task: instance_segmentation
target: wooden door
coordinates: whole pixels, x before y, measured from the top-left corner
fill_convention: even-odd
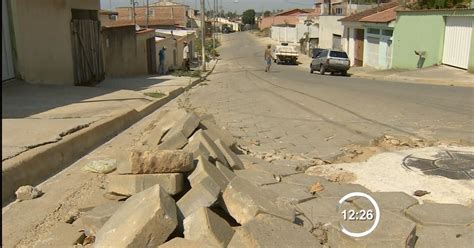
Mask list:
[[[355,39],[354,66],[362,66],[363,64],[364,44],[364,30],[362,29],[355,29]]]

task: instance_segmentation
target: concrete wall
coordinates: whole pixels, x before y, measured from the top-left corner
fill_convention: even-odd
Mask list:
[[[445,22],[443,15],[433,15],[411,14],[404,13],[402,14],[398,14],[394,31],[392,68],[399,69],[416,69],[419,58],[414,52],[416,50],[421,50],[426,51],[426,58],[422,67],[427,67],[442,64],[442,59],[444,38]]]
[[[150,11],[149,20],[150,23],[155,22],[174,23],[182,26],[186,26],[188,22],[187,11],[187,7],[183,5],[176,5],[174,6],[149,6]],[[119,13],[118,18],[120,20],[132,20],[132,14],[131,16],[132,8],[130,7],[120,7],[115,10]],[[146,19],[146,7],[139,6],[135,8],[135,12],[137,21]]]
[[[262,29],[269,28],[273,25],[281,25],[290,24],[295,25],[299,22],[298,17],[299,16],[293,15],[291,16],[272,16],[263,18],[259,24],[258,25],[259,29]]]
[[[320,16],[319,19],[319,47],[322,48],[332,48],[333,34],[344,36],[344,26],[338,20],[342,18],[342,16]],[[347,47],[346,44],[346,39],[342,38],[341,44],[343,48]]]
[[[472,30],[471,38],[471,42],[469,58],[468,71],[468,72],[473,73],[474,73],[474,31],[473,32]],[[474,29],[474,17],[472,21],[472,25],[473,31]],[[474,1],[472,1],[471,4],[472,7],[474,7]]]
[[[141,33],[136,33],[134,26],[124,26],[120,27],[107,28],[102,30],[102,40],[104,63],[106,76],[111,77],[131,76],[148,74],[147,54],[146,45],[146,40],[153,37],[154,31],[143,32]]]
[[[192,60],[194,57],[193,52],[193,48],[196,37],[195,34],[190,34],[180,37],[174,36],[176,37],[169,37],[155,41],[156,46],[156,50],[157,66],[159,66],[159,52],[163,46],[166,46],[165,59],[165,71],[181,69],[183,60],[184,41],[187,41],[189,48],[191,54],[189,55]],[[176,53],[176,60],[175,62],[174,55]]]
[[[74,85],[74,78],[70,22],[72,17],[71,9],[82,9],[99,10],[99,0],[44,0],[40,1],[22,0],[14,0],[10,1],[12,8],[12,18],[14,30],[14,38],[17,62],[16,67],[17,76],[28,82],[33,83],[63,84]]]

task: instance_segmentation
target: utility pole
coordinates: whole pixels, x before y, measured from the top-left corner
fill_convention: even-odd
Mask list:
[[[216,46],[215,42],[216,34],[215,35],[216,27],[216,0],[214,0],[214,4],[213,19],[213,30],[212,34],[214,35],[212,37],[213,45],[214,50]]]
[[[206,71],[206,67],[205,48],[205,34],[206,30],[205,19],[205,0],[200,0],[201,10],[201,30],[202,28],[201,34],[202,52],[202,72],[204,72]]]
[[[147,11],[146,16],[146,28],[148,28],[149,24],[149,0],[146,0],[146,13]]]

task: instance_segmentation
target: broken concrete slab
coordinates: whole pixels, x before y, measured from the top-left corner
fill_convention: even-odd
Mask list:
[[[265,214],[260,214],[252,220],[240,227],[236,232],[229,244],[228,248],[247,247],[322,247],[320,244],[318,239],[302,227],[277,217]]]
[[[310,222],[304,224],[315,224],[319,223],[326,224],[336,222],[340,219],[340,213],[337,212],[337,207],[339,199],[335,198],[316,198],[297,204],[296,209],[302,213]]]
[[[160,174],[150,174],[128,175],[108,175],[107,178],[108,184],[107,188],[107,192],[116,194],[130,196],[142,191],[155,185],[159,184],[161,188],[171,195],[175,195],[179,193],[183,190],[184,186],[184,178],[183,174],[179,173],[164,173]]]
[[[123,204],[123,202],[114,202],[107,204],[101,205],[93,208],[89,211],[82,213],[80,219],[73,224],[79,224],[91,233],[95,235],[97,232],[107,221]]]
[[[229,182],[223,174],[219,170],[219,169],[206,159],[201,156],[197,158],[197,165],[195,169],[188,177],[188,179],[192,187],[200,183],[203,179],[209,178],[215,182],[220,187],[220,191],[223,192],[227,186]]]
[[[294,223],[295,217],[295,212],[294,208],[278,200],[273,192],[259,188],[248,181],[238,176],[229,183],[223,194],[223,198],[226,209],[237,222],[241,224],[247,223],[260,213],[265,213],[276,216]]]
[[[220,192],[220,188],[211,178],[206,178],[199,183],[194,186],[177,202],[178,212],[178,219],[182,220],[191,214],[196,210],[202,207],[209,207],[214,204],[217,200],[218,196]]]
[[[177,150],[148,150],[144,151],[134,150],[130,154],[129,163],[120,163],[116,171],[120,174],[142,174],[163,173],[186,172],[191,171],[194,167],[192,154],[188,152]]]
[[[414,205],[418,204],[418,200],[403,192],[373,192],[369,194],[374,198],[381,209],[387,210],[391,211],[402,212],[406,209]],[[363,198],[358,198],[353,200],[354,205],[355,205],[362,209],[367,209],[372,207],[372,205],[367,199]]]
[[[295,168],[293,167],[278,164],[268,163],[252,164],[254,163],[247,165],[246,169],[250,169],[263,171],[267,173],[272,174],[275,176],[284,177],[297,174],[302,174],[302,172],[297,172]]]
[[[176,207],[175,202],[159,185],[156,185],[130,197],[125,202],[105,224],[98,232],[96,238],[94,246],[98,248],[105,247],[154,247],[166,241],[169,235],[173,232],[177,225]]]
[[[218,161],[216,161],[216,167],[221,173],[229,182],[236,176],[234,172],[226,166],[224,165]]]
[[[426,226],[428,225],[465,226],[470,224],[474,222],[474,211],[465,206],[457,204],[450,204],[428,203],[424,203],[424,204],[412,206],[406,210],[406,216],[421,224]]]
[[[216,145],[220,150],[223,154],[227,162],[233,170],[240,170],[244,169],[243,163],[242,162],[236,155],[233,151],[228,148],[228,145],[227,145],[222,141],[219,139],[214,140],[214,141]]]
[[[415,246],[417,248],[447,247],[470,248],[474,243],[474,227],[470,226],[469,227],[453,226],[418,226],[416,232],[417,239]]]
[[[371,193],[369,190],[361,185],[357,184],[343,184],[330,182],[326,183],[323,182],[322,184],[324,188],[322,191],[318,191],[316,194],[321,197],[332,197],[341,198],[347,194],[354,192]]]
[[[212,139],[210,138],[205,130],[199,129],[201,130],[196,131],[189,139],[189,143],[191,144],[196,143],[202,143],[207,150],[209,151],[211,157],[215,160],[217,160],[225,165],[227,164],[227,160],[226,160],[224,155],[216,145]]]
[[[269,174],[265,172],[257,170],[253,170],[246,169],[242,170],[237,170],[233,172],[239,177],[243,178],[257,186],[261,186],[264,185],[277,183],[279,181],[271,174]]]
[[[310,193],[308,189],[308,188],[296,185],[289,184],[283,183],[279,183],[275,184],[265,185],[261,188],[274,191],[279,197],[279,198],[284,200],[291,204],[296,204],[312,199],[316,198],[316,196]]]
[[[159,151],[160,150],[175,150],[183,148],[188,142],[187,138],[183,133],[179,131],[173,132],[169,131],[163,138],[161,142],[158,146]]]
[[[328,246],[337,248],[348,247],[375,247],[414,247],[416,239],[416,227],[415,223],[409,220],[400,214],[389,211],[381,210],[380,217],[380,221],[378,225],[371,234],[362,238],[353,238],[341,232],[341,224],[348,230],[352,232],[362,232],[368,230],[373,225],[373,221],[346,221],[339,223],[333,223],[329,225],[328,232]]]
[[[299,173],[301,174],[296,174],[288,176],[286,176],[282,178],[282,182],[289,184],[300,185],[298,186],[308,187],[308,188],[312,185],[319,182],[320,183],[324,185],[325,184],[329,182],[326,179],[322,177],[314,176],[303,174]]]
[[[197,158],[197,157],[201,156],[207,159],[209,159],[210,155],[210,152],[206,149],[202,143],[198,142],[195,142],[191,144],[187,144],[183,149],[183,151],[189,152],[193,154],[193,158]]]
[[[179,248],[196,247],[196,248],[200,247],[213,248],[222,248],[219,245],[212,243],[207,240],[202,239],[198,240],[192,240],[186,239],[179,237],[177,237],[163,244],[158,246],[158,248]]]
[[[227,247],[228,244],[233,236],[234,232],[233,228],[223,219],[218,215],[209,209],[207,208],[199,208],[193,213],[184,219],[184,236],[186,239],[195,240],[204,239],[221,247]]]
[[[215,123],[208,119],[201,120],[200,127],[206,131],[211,139],[214,140],[219,139],[223,141],[229,148],[231,148],[235,146],[236,142],[234,138],[228,131],[218,127]]]
[[[50,231],[47,239],[41,240],[35,244],[35,248],[59,247],[70,247],[76,244],[80,243],[84,240],[85,236],[84,232],[81,231],[79,227],[69,224],[60,222]]]

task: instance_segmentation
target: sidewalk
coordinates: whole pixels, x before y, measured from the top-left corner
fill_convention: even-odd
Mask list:
[[[416,83],[430,84],[452,86],[474,87],[474,74],[469,73],[464,70],[454,68],[446,66],[435,66],[416,70],[398,70],[394,69],[384,70],[379,70],[368,67],[352,67],[348,73],[355,77],[366,78],[377,80],[401,81]]]
[[[95,87],[86,87],[43,85],[36,85],[18,81],[13,81],[2,85],[2,194],[2,206],[7,198],[13,197],[13,193],[19,186],[28,184],[35,185],[69,165],[95,147],[103,143],[134,123],[152,112],[188,89],[200,82],[199,78],[145,75],[129,78],[107,79]],[[212,61],[208,68],[212,68],[203,77],[207,76],[215,65],[216,61]]]

